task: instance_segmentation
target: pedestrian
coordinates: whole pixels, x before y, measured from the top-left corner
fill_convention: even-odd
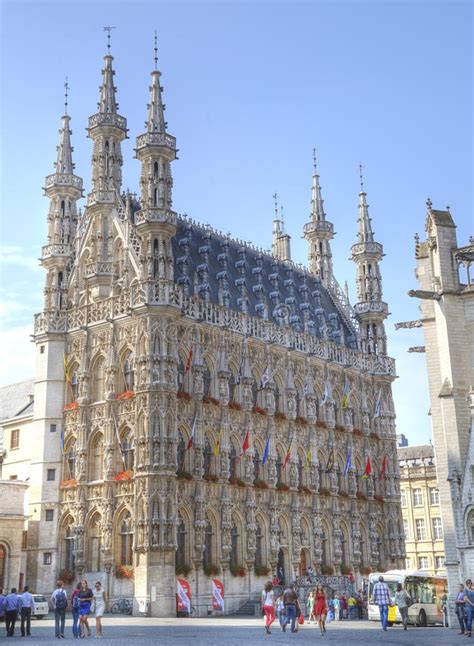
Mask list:
[[[73,591],[70,598],[70,603],[72,614],[73,623],[72,628],[74,638],[79,638],[80,634],[79,625],[79,610],[80,602],[79,593],[81,589],[81,583],[78,581],[76,587]]]
[[[334,619],[339,621],[341,619],[340,612],[340,600],[338,596],[334,593],[333,595],[332,604],[333,609]]]
[[[279,621],[280,627],[282,627],[282,623],[285,615],[284,614],[284,610],[283,591],[280,591],[277,598],[276,603],[276,615]]]
[[[272,624],[275,620],[275,600],[273,588],[273,583],[269,580],[265,585],[261,597],[261,605],[264,612],[265,618],[265,630],[267,634],[271,634],[270,628]]]
[[[348,618],[350,619],[354,619],[355,617],[356,605],[356,601],[355,597],[351,594],[348,599],[347,604],[348,602]]]
[[[24,592],[20,595],[21,603],[20,615],[21,617],[21,633],[23,637],[31,635],[31,615],[34,614],[35,609],[35,605],[33,595],[29,591],[29,587],[24,585]]]
[[[87,580],[82,580],[79,595],[80,602],[79,607],[80,629],[80,637],[85,639],[85,633],[86,627],[89,638],[91,636],[91,632],[90,627],[88,622],[88,618],[91,611],[91,605],[93,598],[93,594],[91,589],[89,588]]]
[[[103,589],[100,581],[95,582],[95,589],[93,595],[93,603],[95,607],[96,628],[96,632],[95,636],[99,638],[103,637],[102,632],[102,618],[106,609],[106,605],[107,601],[106,594],[105,590]]]
[[[407,630],[408,618],[408,609],[412,604],[412,600],[409,594],[403,587],[401,583],[398,583],[395,594],[395,602],[398,607],[402,619],[402,623],[405,631]]]
[[[325,626],[328,609],[327,599],[322,585],[318,584],[316,589],[315,600],[315,606],[314,613],[319,626],[321,636],[326,633],[326,628]]]
[[[457,634],[464,634],[466,629],[465,603],[464,598],[465,594],[464,589],[464,585],[460,583],[459,587],[459,591],[456,597],[455,606],[455,612],[457,616],[460,627],[460,632]]]
[[[359,590],[356,597],[357,612],[358,618],[359,620],[363,619],[364,603],[363,594],[361,590]]]
[[[474,588],[472,584],[472,580],[468,579],[466,582],[466,586],[464,592],[464,597],[466,616],[466,636],[471,638],[472,630],[472,624],[474,612]]]
[[[0,588],[0,623],[4,622],[5,616],[5,601],[6,597],[3,593],[3,589]]]
[[[310,591],[308,596],[307,603],[308,619],[308,623],[310,624],[312,619],[316,622],[315,616],[314,613],[314,595],[313,591]]]
[[[285,617],[282,623],[282,629],[285,633],[287,624],[291,622],[291,632],[296,632],[296,604],[298,600],[296,592],[294,583],[290,583],[284,592],[283,598],[285,611]]]
[[[348,615],[348,604],[347,599],[345,594],[342,594],[340,598],[340,619],[347,619]]]
[[[17,593],[17,589],[13,587],[10,593],[6,596],[4,604],[5,609],[5,613],[6,629],[7,636],[14,636],[15,625],[17,618],[19,612],[21,608],[21,601]]]
[[[373,597],[375,605],[378,605],[379,609],[381,624],[384,631],[387,631],[388,617],[388,606],[391,604],[390,593],[389,589],[386,583],[384,583],[384,577],[380,575],[378,581],[374,586],[373,593]]]
[[[68,604],[67,594],[64,588],[64,582],[61,580],[57,580],[57,587],[51,595],[51,601],[54,609],[55,617],[55,634],[56,638],[64,638],[65,622],[65,617]]]

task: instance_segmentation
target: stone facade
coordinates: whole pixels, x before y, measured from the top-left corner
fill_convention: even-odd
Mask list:
[[[373,239],[365,191],[359,194],[359,235],[351,253],[358,268],[358,302],[354,310],[333,275],[330,248],[333,227],[325,219],[318,176],[314,170],[310,221],[304,230],[310,246],[309,271],[291,262],[289,238],[278,221],[275,225],[273,256],[173,212],[171,163],[176,159],[176,142],[164,122],[159,70],[153,70],[146,132],[136,138],[136,155],[141,165],[140,200],[121,189],[121,142],[127,134],[126,119],[117,113],[111,54],[106,55],[98,113],[89,118],[89,135],[93,142],[92,185],[83,214],[75,206],[82,193],[82,179],[74,174],[68,115],[64,115],[55,173],[46,178],[46,194],[50,201],[47,242],[41,258],[47,272],[44,311],[35,317],[37,367],[34,422],[39,462],[33,476],[40,483],[42,463],[62,465],[61,489],[48,490],[43,481],[39,509],[59,499],[61,513],[56,536],[39,523],[39,540],[57,542],[52,571],[69,571],[88,578],[102,578],[110,597],[134,597],[136,611],[140,602],[149,601],[151,615],[172,615],[175,611],[176,572],[189,575],[194,605],[210,603],[210,573],[218,572],[225,585],[228,612],[259,591],[271,572],[290,580],[311,566],[316,572],[340,575],[353,572],[357,580],[370,569],[401,567],[404,557],[392,384],[395,374],[394,361],[387,356],[380,269],[382,246]],[[51,422],[59,424],[64,432],[64,454],[48,433]],[[38,560],[37,577],[47,576]]]
[[[416,274],[420,289],[409,293],[420,299],[421,320],[424,333],[431,404],[431,417],[443,523],[446,563],[450,594],[450,612],[454,610],[452,602],[459,582],[474,573],[474,507],[473,494],[474,436],[472,432],[474,411],[474,287],[469,274],[471,264],[474,259],[474,240],[464,247],[458,247],[454,220],[450,212],[435,210],[428,200],[426,222],[426,241],[422,242],[417,238],[416,251]]]
[[[26,554],[24,542],[24,535],[27,518],[24,512],[24,499],[28,484],[24,482],[12,480],[0,480],[0,498],[1,502],[0,511],[0,589],[11,591],[12,586],[18,589],[25,583],[26,563]]]
[[[434,575],[446,575],[441,513],[434,450],[431,445],[398,448],[398,454],[400,469],[400,486],[405,537],[406,559],[406,569],[426,571]]]

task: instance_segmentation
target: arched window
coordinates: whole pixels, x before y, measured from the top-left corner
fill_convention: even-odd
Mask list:
[[[156,161],[154,162],[153,171],[153,178],[155,181],[158,177],[158,168],[159,170],[158,162]]]
[[[102,480],[103,476],[103,435],[98,432],[92,441],[90,453],[90,480],[93,481],[98,480]]]
[[[63,568],[70,571],[74,571],[75,564],[74,559],[74,536],[73,521],[71,517],[68,517],[65,522],[63,526],[62,538],[63,540],[62,553],[62,564]]]
[[[298,416],[302,416],[301,402],[301,398],[299,390],[297,388],[295,395],[296,411],[296,415]]]
[[[102,539],[100,527],[100,515],[95,513],[89,524],[89,557],[88,570],[91,572],[98,572],[102,571]]]
[[[180,360],[178,364],[177,372],[178,386],[178,390],[181,390],[180,391],[184,390],[185,382],[185,370],[183,362]]]
[[[134,374],[133,370],[132,365],[133,356],[131,352],[128,352],[125,357],[123,363],[123,367],[124,389],[127,391],[133,391],[134,385]]]
[[[120,565],[133,565],[133,525],[130,513],[127,511],[122,518],[120,525]]]
[[[231,373],[228,384],[229,386],[229,400],[231,401],[235,401],[235,395],[236,381],[235,377],[233,373]]]
[[[210,397],[212,394],[211,390],[212,382],[212,376],[208,366],[206,364],[206,368],[203,374],[203,379],[204,397]]]
[[[212,564],[213,554],[212,546],[213,538],[213,531],[211,523],[208,521],[205,529],[204,536],[204,540],[203,563],[204,567],[208,567]]]
[[[60,206],[61,216],[64,217],[65,215],[65,201],[63,200],[61,200]]]
[[[237,452],[233,444],[229,453],[229,463],[230,478],[232,479],[236,479],[237,477]]]
[[[275,385],[274,391],[275,407],[275,411],[278,412],[280,411],[280,391],[278,386],[276,382]]]
[[[231,568],[235,567],[239,565],[239,561],[238,546],[239,537],[238,528],[234,522],[231,529],[231,540],[230,563]]]
[[[260,524],[257,524],[256,533],[256,542],[255,563],[255,567],[259,567],[263,566],[263,534],[262,529]]]
[[[341,562],[343,567],[348,567],[350,563],[348,551],[348,544],[347,537],[345,531],[341,531]]]
[[[298,456],[298,463],[297,467],[298,477],[298,487],[300,488],[304,486],[304,465],[301,456]]]
[[[321,557],[321,564],[323,568],[328,566],[328,555],[327,532],[326,532],[324,527],[322,528],[321,539],[322,554]]]
[[[177,566],[182,566],[187,565],[186,552],[186,527],[184,522],[180,514],[178,514],[178,519],[179,521],[177,529],[177,540],[176,563]]]
[[[67,458],[67,470],[66,479],[75,479],[75,463],[76,459],[75,452],[75,444],[73,441],[69,447],[66,454]]]
[[[179,436],[180,438],[177,447],[177,471],[184,471],[186,454],[186,444],[180,432]]]
[[[6,545],[0,542],[0,587],[4,590],[8,590],[7,572],[8,574],[8,553]]]
[[[252,385],[252,397],[253,405],[256,406],[258,405],[258,395],[259,393],[257,385],[255,381],[256,380],[253,380]]]
[[[70,381],[71,395],[71,399],[72,403],[77,401],[78,393],[78,380],[77,376],[76,367],[74,367],[71,376]]]
[[[123,465],[125,470],[133,470],[134,466],[134,453],[133,436],[131,432],[128,432],[122,441],[122,449]]]
[[[208,438],[206,436],[206,442],[203,453],[203,459],[204,477],[211,475],[211,465],[213,452]]]
[[[254,482],[258,480],[260,480],[261,474],[260,472],[261,460],[259,453],[257,449],[255,449],[254,452],[253,462],[254,470]]]
[[[105,361],[103,357],[99,357],[96,361],[94,365],[93,374],[93,388],[92,386],[93,401],[97,402],[104,400],[104,375]]]
[[[156,280],[159,274],[159,242],[157,238],[154,238],[153,243],[153,276]],[[156,188],[154,192],[155,193],[154,204],[155,207],[156,205]]]
[[[283,477],[283,462],[279,451],[277,451],[276,467],[277,479],[277,484],[279,484],[283,482],[282,475]]]
[[[469,512],[467,520],[467,535],[469,544],[474,545],[474,509]]]

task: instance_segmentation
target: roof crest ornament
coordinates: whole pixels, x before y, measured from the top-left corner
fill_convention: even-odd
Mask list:
[[[64,113],[66,115],[68,115],[68,93],[69,89],[68,78],[66,75],[64,86],[65,90],[65,99],[64,104],[65,108]]]
[[[102,30],[107,32],[107,43],[108,55],[110,55],[111,44],[110,39],[111,41],[111,32],[112,30],[118,28],[114,26],[104,26]]]
[[[359,162],[359,174],[360,180],[361,192],[364,192],[364,188],[363,173],[363,167],[361,162]]]
[[[157,31],[155,28],[154,37],[154,54],[155,52],[154,60],[155,68],[154,66],[155,71],[158,70],[158,56],[157,37]]]

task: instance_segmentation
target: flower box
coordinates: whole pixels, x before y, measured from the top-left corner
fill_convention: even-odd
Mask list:
[[[278,482],[275,488],[280,491],[286,492],[289,491],[289,486],[286,484],[282,482]]]
[[[77,485],[77,480],[75,479],[69,479],[67,480],[62,480],[60,483],[60,489],[64,489],[76,487]]]
[[[178,470],[176,474],[176,475],[178,479],[189,480],[193,480],[193,475],[187,471],[183,470]]]
[[[287,420],[287,417],[285,413],[280,411],[276,411],[274,415],[275,419],[280,420]]]
[[[185,401],[189,401],[192,399],[192,395],[189,393],[183,390],[179,390],[177,393],[177,398]]]
[[[311,489],[306,486],[303,485],[298,487],[298,491],[299,493],[310,494],[312,493]]]
[[[376,494],[375,496],[374,494],[374,499],[379,502],[382,503],[386,502],[385,501],[385,498],[383,496]]]
[[[132,579],[133,577],[133,566],[127,565],[118,565],[115,570],[115,574],[116,578],[123,579]]]
[[[116,396],[116,400],[119,401],[133,399],[135,396],[135,392],[130,390],[128,390]]]
[[[317,422],[317,426],[319,426],[321,428],[327,429],[327,424],[326,422],[321,420]]]
[[[341,567],[341,571],[342,575],[346,575],[347,576],[351,574],[351,570],[350,566],[344,565],[342,566]]]
[[[79,407],[79,406],[78,402],[73,402],[71,403],[66,405],[63,409],[64,412],[73,410],[77,410]]]
[[[345,430],[346,430],[344,426],[339,424],[336,424],[335,429],[338,431],[345,432]]]
[[[175,567],[175,571],[176,575],[187,577],[190,573],[192,569],[190,565],[185,564],[183,565],[178,565]]]
[[[360,491],[358,491],[356,495],[358,499],[364,500],[368,500],[367,495]]]
[[[355,428],[354,427],[353,432],[352,430],[353,434],[357,436],[362,437],[364,436],[364,434],[361,429]]]
[[[219,400],[213,397],[209,396],[205,396],[202,401],[204,402],[202,403],[211,404],[217,406],[219,406]]]
[[[338,495],[341,497],[348,498],[349,496],[349,495],[346,491],[342,490],[339,490]]]
[[[236,485],[240,487],[246,487],[246,482],[238,478],[229,478],[229,483],[232,485]]]
[[[372,572],[372,568],[367,566],[364,566],[360,568],[360,570],[361,574],[367,576],[371,574]]]
[[[238,402],[231,400],[228,404],[228,408],[235,410],[241,410],[241,406]]]
[[[220,573],[220,569],[219,566],[212,564],[208,565],[204,565],[203,570],[204,574],[207,576],[214,576]]]
[[[334,568],[331,566],[322,566],[321,570],[321,574],[327,576],[333,575],[334,573]]]
[[[253,412],[260,415],[267,416],[267,412],[262,408],[258,406],[256,406],[253,408]]]
[[[76,577],[74,572],[70,570],[66,569],[64,569],[60,571],[58,578],[60,580],[67,584],[71,584],[75,579]]]
[[[131,470],[125,470],[118,473],[114,476],[114,480],[117,481],[127,481],[132,479],[133,473]]]
[[[258,479],[254,481],[254,486],[255,488],[264,489],[269,489],[269,486],[267,482],[263,480],[259,479]]]
[[[329,496],[331,495],[329,490],[326,488],[323,487],[319,489],[319,495],[324,496]]]
[[[255,565],[254,567],[254,571],[256,576],[267,576],[270,572],[270,568],[267,566],[259,565]]]
[[[232,576],[237,577],[245,577],[247,573],[246,569],[242,566],[231,566],[230,569]]]
[[[308,421],[305,417],[301,416],[297,416],[295,419],[295,423],[299,424],[303,426],[307,426],[308,425]]]
[[[370,438],[377,440],[380,440],[380,436],[375,432],[371,432],[370,434]]]
[[[218,482],[218,476],[214,474],[205,474],[203,477],[203,479],[209,482]]]

